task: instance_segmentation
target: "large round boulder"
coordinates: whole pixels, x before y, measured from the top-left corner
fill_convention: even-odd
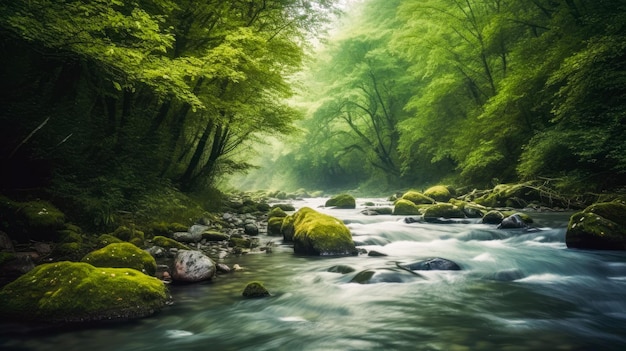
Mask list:
[[[341,194],[336,196],[335,196],[326,201],[325,207],[333,207],[341,209],[352,209],[356,208],[356,202],[354,197],[348,194]]]
[[[156,271],[156,260],[147,252],[140,249],[134,245],[126,242],[114,243],[108,245],[103,248],[93,251],[84,256],[81,261],[92,265],[98,267],[125,268],[132,268],[149,275],[154,275]]]
[[[579,212],[571,216],[566,234],[566,245],[570,248],[593,249],[618,250],[626,250],[626,205],[620,202],[606,202],[594,204]]]
[[[433,199],[419,192],[415,191],[408,191],[402,195],[401,199],[407,200],[411,202],[416,205],[425,204],[431,204],[435,202]]]
[[[465,218],[464,212],[458,207],[452,204],[448,203],[439,203],[434,205],[427,207],[424,212],[423,216],[426,221],[429,221],[430,219],[443,218]]]
[[[77,322],[139,318],[151,315],[163,307],[167,299],[166,288],[160,280],[129,268],[98,268],[86,263],[64,261],[41,265],[4,287],[0,292],[0,315],[3,315],[3,320],[13,320],[47,322]]]
[[[343,222],[331,216],[320,213],[310,208],[304,207],[294,214],[294,233],[293,237],[294,247],[294,252],[298,254],[326,256],[349,255],[355,255],[357,252],[350,231]]]
[[[404,199],[400,199],[395,202],[395,203],[393,211],[393,215],[419,215],[420,211],[418,207],[411,201]]]
[[[201,252],[189,250],[179,250],[174,260],[172,274],[174,281],[191,283],[209,280],[215,275],[216,269],[215,263],[207,256]]]
[[[443,185],[437,185],[432,187],[431,187],[424,191],[423,195],[425,196],[433,199],[440,202],[445,202],[449,201],[452,197],[453,196],[449,188]]]

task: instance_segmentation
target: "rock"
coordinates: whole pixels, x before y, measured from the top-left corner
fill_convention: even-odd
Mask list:
[[[416,191],[408,191],[402,195],[401,199],[410,201],[411,202],[416,205],[425,204],[432,204],[435,202],[432,198],[428,197],[421,193]]]
[[[295,211],[295,207],[291,204],[287,203],[282,203],[280,204],[276,204],[272,206],[272,209],[277,208],[279,208],[284,211]]]
[[[405,217],[403,221],[408,224],[423,222],[422,221],[423,218],[420,216],[407,216],[409,217]]]
[[[293,237],[294,247],[294,252],[297,254],[326,256],[347,255],[356,255],[356,249],[350,231],[343,222],[331,216],[320,213],[310,208],[304,207],[294,214],[294,233]]]
[[[197,224],[193,224],[188,230],[188,232],[194,235],[202,235],[202,233],[210,229],[209,226],[205,225]]]
[[[566,234],[566,244],[568,248],[613,250],[626,250],[626,204],[617,201],[613,202],[596,203],[586,208],[582,211],[574,214],[570,217]]]
[[[446,259],[436,257],[438,258],[431,258],[413,263],[407,264],[397,264],[397,266],[403,269],[411,271],[420,270],[461,270],[460,266],[454,262]]]
[[[268,219],[279,217],[281,218],[289,215],[280,207],[273,207],[268,214]]]
[[[248,223],[244,225],[244,233],[248,235],[257,235],[259,234],[259,230],[258,226],[254,223]]]
[[[283,223],[285,217],[270,217],[268,221],[268,235],[281,235],[281,230]]]
[[[166,257],[166,253],[165,249],[159,246],[153,246],[145,250],[153,257],[156,258],[162,258]]]
[[[92,265],[96,267],[127,268],[132,268],[149,275],[154,275],[156,271],[156,260],[147,252],[138,248],[132,244],[124,242],[125,243],[116,243],[110,244],[105,247],[90,253],[84,256],[81,261]]]
[[[393,214],[393,208],[389,207],[369,207],[362,211],[361,212],[362,214],[367,215],[389,215]]]
[[[521,216],[521,215],[516,213],[505,218],[502,221],[498,226],[497,228],[500,229],[514,229],[525,228],[529,225],[525,223]]]
[[[345,265],[336,265],[331,267],[327,270],[328,272],[345,274],[350,273],[355,271],[355,269],[349,266]]]
[[[333,207],[341,209],[352,209],[356,208],[356,202],[354,197],[348,194],[341,194],[336,196],[335,196],[326,201],[325,207]]]
[[[172,239],[182,243],[194,243],[198,242],[202,240],[202,234],[197,232],[193,233],[189,232],[176,232],[172,234]]]
[[[128,227],[124,226],[120,226],[112,233],[108,233],[112,236],[124,241],[132,243],[139,247],[143,247],[144,243],[145,235],[143,231],[138,230],[133,227],[135,226]]]
[[[270,295],[269,291],[265,288],[261,282],[251,282],[246,285],[246,286],[243,292],[242,293],[243,296],[247,298],[258,298],[270,296]]]
[[[501,281],[512,281],[524,278],[526,276],[525,275],[521,270],[517,269],[505,269],[507,270],[502,270],[495,273],[490,277],[492,280]]]
[[[438,185],[429,188],[425,191],[424,191],[423,195],[439,202],[445,202],[449,201],[452,197],[452,195],[448,187],[442,185]]]
[[[189,250],[191,249],[187,246],[175,240],[166,237],[160,236],[155,236],[152,240],[153,243],[158,246],[162,247],[166,249],[171,249],[173,248],[185,250]]]
[[[4,232],[0,231],[0,251],[14,251],[14,247],[12,242],[8,235]]]
[[[49,202],[40,200],[25,202],[21,202],[13,201],[3,196],[0,196],[0,230],[4,230],[11,239],[19,243],[27,243],[31,240],[40,241],[56,241],[58,238],[58,230],[65,229],[65,218],[64,214]]]
[[[178,282],[198,282],[212,279],[216,271],[216,267],[214,262],[209,257],[198,251],[184,250],[179,250],[175,258],[173,265],[172,278]]]
[[[219,273],[229,273],[231,272],[231,268],[227,265],[223,263],[217,263],[216,266],[216,271]]]
[[[504,218],[504,216],[502,212],[495,210],[491,210],[484,215],[482,219],[482,223],[487,224],[500,224]]]
[[[368,253],[368,256],[373,257],[379,257],[388,256],[387,254],[374,250],[370,250]]]
[[[400,199],[396,201],[393,212],[393,215],[408,215],[410,216],[415,215],[419,215],[420,213],[419,208],[412,202],[408,200],[404,199]]]
[[[220,232],[208,230],[202,233],[202,239],[207,241],[209,242],[213,242],[224,241],[229,239],[229,235]]]
[[[159,310],[165,305],[167,298],[165,286],[160,280],[130,268],[98,268],[86,263],[81,263],[65,261],[41,265],[4,287],[0,292],[0,310],[4,320],[14,320],[44,322],[80,322],[106,320],[139,318],[151,315]]]
[[[427,207],[423,214],[424,221],[428,221],[432,218],[465,218],[465,215],[462,210],[458,207],[452,204],[448,203],[440,203]]]
[[[283,241],[286,242],[292,242],[295,231],[294,226],[294,217],[293,215],[284,218],[281,227],[280,232],[283,236]]]
[[[420,275],[413,272],[409,273],[403,270],[398,270],[385,268],[385,269],[368,270],[362,271],[355,275],[350,282],[351,283],[365,284],[386,283],[402,283],[412,281],[421,277]]]

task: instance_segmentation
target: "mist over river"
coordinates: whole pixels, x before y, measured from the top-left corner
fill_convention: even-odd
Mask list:
[[[256,253],[223,259],[227,265],[239,264],[244,270],[218,276],[211,282],[193,285],[172,285],[170,291],[175,303],[150,318],[118,324],[109,324],[77,329],[48,331],[24,326],[2,325],[0,350],[117,350],[504,350],[622,350],[626,345],[626,253],[613,251],[588,251],[567,249],[564,240],[569,213],[528,213],[534,218],[536,229],[498,230],[496,226],[477,223],[451,224],[405,223],[404,216],[366,216],[361,213],[367,200],[386,207],[392,204],[380,199],[357,199],[357,210],[319,209],[326,199],[318,198],[293,201],[295,208],[308,206],[341,219],[348,225],[359,248],[387,255],[328,258],[294,256],[291,246],[281,244],[281,238],[261,236],[262,243],[273,240],[273,253]],[[413,263],[430,257],[440,257],[457,262],[461,271],[424,271],[414,274],[399,268],[398,264]],[[269,298],[243,299],[240,292],[252,280],[262,281],[272,294]],[[350,281],[365,269],[390,278],[363,284]],[[349,266],[355,271],[348,273],[330,272],[337,266]]]

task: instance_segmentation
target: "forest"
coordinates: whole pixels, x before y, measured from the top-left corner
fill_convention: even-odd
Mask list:
[[[326,190],[358,189],[379,192],[444,183],[460,187],[486,188],[501,183],[540,179],[565,192],[619,191],[626,181],[626,1],[620,0],[367,0],[345,2],[329,0],[181,0],[20,0],[0,3],[0,130],[1,194],[15,198],[39,196],[56,202],[79,223],[82,219],[106,226],[119,211],[134,211],[180,193],[195,197],[206,208],[214,207],[225,181],[236,174],[242,187]]]

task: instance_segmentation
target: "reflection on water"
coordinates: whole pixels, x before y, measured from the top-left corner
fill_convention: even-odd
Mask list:
[[[294,256],[290,247],[285,245],[275,248],[272,254],[257,254],[228,258],[224,262],[244,266],[244,270],[216,278],[213,282],[171,288],[176,303],[153,317],[127,323],[48,333],[35,330],[5,333],[0,338],[0,348],[10,350],[256,350],[619,350],[626,344],[626,255],[621,252],[592,252],[567,249],[563,243],[568,214],[534,214],[539,229],[532,231],[515,230],[503,231],[484,224],[407,224],[398,216],[362,216],[359,210],[319,209],[347,222],[355,239],[366,250],[375,250],[388,256],[376,257],[311,258]],[[428,257],[441,257],[454,261],[461,267],[462,271],[426,271],[396,283],[389,282],[366,284],[349,283],[361,271],[408,273],[399,271],[397,263],[412,263]],[[261,280],[273,295],[269,298],[252,300],[241,299],[242,288],[251,280]],[[295,205],[317,208],[325,199],[311,199]],[[354,271],[345,274],[328,271],[339,265],[351,267]]]

